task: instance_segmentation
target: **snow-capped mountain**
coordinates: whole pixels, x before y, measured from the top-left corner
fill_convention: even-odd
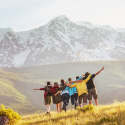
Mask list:
[[[10,28],[0,29],[0,65],[3,66],[28,66],[39,65],[57,63],[67,62],[82,61],[87,61],[108,60],[125,59],[125,33],[117,32],[111,27],[109,26],[98,26],[88,22],[85,22],[81,24],[78,24],[78,22],[73,22],[65,16],[62,15],[57,17],[53,19],[45,25],[38,28],[27,31],[21,32],[17,32]]]
[[[110,31],[114,31],[114,30],[111,26],[107,25],[96,25],[89,22],[83,21],[77,21],[75,22],[79,25],[85,26],[91,29],[100,28]]]

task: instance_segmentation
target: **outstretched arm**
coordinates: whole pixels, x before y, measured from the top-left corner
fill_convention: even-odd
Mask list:
[[[72,81],[69,82],[71,83],[75,83],[83,81],[83,78],[82,80]]]
[[[35,90],[45,90],[45,88],[40,88],[38,89],[32,89]]]
[[[67,83],[64,84],[67,86],[71,86],[71,83],[67,84]]]
[[[99,74],[103,69],[104,71],[104,65],[103,68],[95,74],[95,76]]]

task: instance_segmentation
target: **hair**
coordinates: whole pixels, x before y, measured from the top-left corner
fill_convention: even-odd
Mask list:
[[[87,72],[86,71],[85,76],[87,76],[91,73]]]
[[[54,82],[54,86],[58,86],[58,83],[56,82]]]
[[[49,80],[47,83],[47,86],[52,84],[51,83]]]
[[[68,81],[72,81],[72,78],[68,78]]]
[[[65,82],[65,81],[66,80],[62,79],[60,81],[63,86]]]
[[[76,79],[80,78],[78,77],[80,76],[76,76]]]

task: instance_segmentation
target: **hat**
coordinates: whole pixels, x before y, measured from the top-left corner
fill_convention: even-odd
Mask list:
[[[54,82],[54,86],[57,86],[59,84],[56,82]]]
[[[91,73],[87,72],[86,71],[85,76],[87,76]]]

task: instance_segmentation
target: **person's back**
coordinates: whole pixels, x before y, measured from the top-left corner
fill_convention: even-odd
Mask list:
[[[78,96],[82,95],[84,93],[88,93],[86,87],[86,82],[90,79],[91,75],[90,75],[86,78],[88,79],[83,80],[80,82],[75,83],[69,87],[73,88],[71,87],[76,87],[78,94]]]
[[[96,88],[94,82],[94,80],[95,74],[92,74],[88,82],[86,83],[87,87],[88,90],[94,88]],[[83,78],[84,81],[86,79],[88,75],[84,77]]]
[[[66,85],[72,87],[70,88],[76,87],[78,93],[79,103],[80,108],[82,104],[82,99],[83,101],[83,105],[86,105],[87,101],[87,94],[88,94],[86,86],[86,82],[90,79],[91,75],[89,75],[85,80],[81,80],[71,81],[72,82],[68,85],[67,83]],[[72,86],[71,83],[74,83]]]
[[[66,106],[68,106],[69,100],[69,91],[68,93],[69,87],[67,86],[62,92],[63,108],[61,109],[66,111]],[[61,86],[65,86],[65,83],[64,85],[65,81],[66,80],[62,79],[59,81],[61,82]]]
[[[94,77],[98,75],[104,68],[104,66],[101,70],[96,73],[91,75],[91,77],[87,83],[86,83],[88,91],[88,96],[89,104],[93,103],[92,102],[92,95],[94,97],[95,103],[97,107],[98,103],[97,99],[98,97],[96,88],[94,82]],[[88,72],[86,72],[85,75],[86,76],[82,79],[85,80],[90,73]]]

